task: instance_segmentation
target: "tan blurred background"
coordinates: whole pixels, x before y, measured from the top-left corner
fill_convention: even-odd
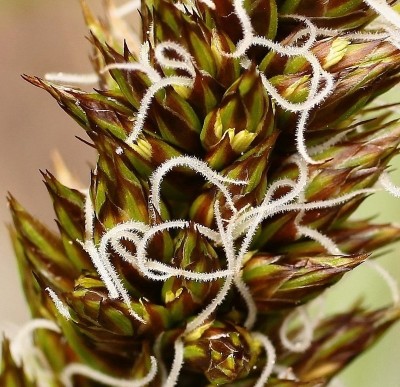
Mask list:
[[[1,321],[6,319],[12,322],[20,322],[27,318],[26,309],[21,307],[22,299],[16,275],[16,269],[5,226],[10,220],[5,198],[7,190],[12,192],[20,202],[33,213],[51,225],[53,217],[50,202],[38,169],[52,169],[50,154],[57,148],[69,165],[81,178],[86,180],[88,168],[86,164],[91,158],[87,147],[73,136],[83,134],[80,129],[58,106],[46,93],[30,85],[21,78],[20,74],[42,75],[49,71],[60,71],[85,72],[90,70],[88,58],[90,47],[84,37],[86,33],[80,11],[78,1],[48,0],[0,0],[0,134],[0,245],[1,257],[0,286],[1,291],[0,304]]]
[[[87,32],[84,26],[77,0],[0,0],[0,194],[0,328],[23,323],[28,317],[16,271],[16,266],[5,226],[10,220],[5,198],[7,191],[11,191],[28,210],[53,227],[53,217],[49,198],[41,180],[39,169],[52,169],[51,152],[57,149],[82,182],[88,182],[89,164],[93,159],[88,147],[76,139],[75,135],[83,135],[82,131],[57,105],[46,93],[28,84],[20,78],[20,74],[41,75],[47,72],[59,71],[85,73],[90,71],[89,57],[90,47],[85,38]],[[341,379],[350,387],[400,387],[400,328],[398,324],[381,342],[353,365],[351,372],[346,372]],[[361,268],[346,278],[337,290],[331,292],[328,301],[330,308],[339,310],[360,297],[367,286],[369,299],[367,305],[375,306],[384,305],[389,299],[388,291],[378,276],[367,269]],[[379,208],[385,207],[379,217],[382,221],[395,219],[400,222],[400,202],[383,193],[363,206],[364,215],[376,215]],[[400,250],[398,245],[392,255],[381,260],[396,277],[400,278]],[[100,0],[94,0],[90,3],[98,9]],[[399,101],[400,95],[391,97]]]

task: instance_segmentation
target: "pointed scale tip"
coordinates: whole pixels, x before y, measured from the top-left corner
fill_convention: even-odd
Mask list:
[[[7,192],[7,197],[6,195],[7,203],[9,208],[12,213],[16,213],[18,209],[19,210],[23,208],[22,207],[17,200],[12,194],[11,192]]]
[[[26,74],[22,74],[21,77],[26,81],[30,83],[35,86],[42,88],[43,88],[42,80],[39,77],[35,76],[31,76]]]

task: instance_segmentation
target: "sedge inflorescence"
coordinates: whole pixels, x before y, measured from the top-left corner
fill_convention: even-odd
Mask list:
[[[148,374],[141,379],[127,380],[113,377],[80,363],[69,364],[62,373],[61,380],[71,387],[74,375],[82,375],[105,384],[115,386],[145,386],[159,374],[165,387],[177,386],[184,361],[184,338],[191,335],[209,320],[223,303],[231,289],[235,288],[245,302],[247,313],[243,324],[265,353],[265,363],[254,385],[258,387],[264,386],[272,374],[294,380],[297,376],[277,363],[274,345],[266,335],[254,330],[258,315],[257,306],[252,294],[242,276],[243,265],[251,254],[251,245],[262,222],[278,214],[298,212],[294,223],[299,237],[306,237],[317,242],[331,255],[345,256],[335,241],[314,228],[301,224],[308,211],[335,207],[359,196],[376,192],[379,188],[360,188],[332,199],[305,201],[305,191],[310,180],[310,166],[321,164],[323,160],[313,158],[346,139],[347,132],[342,132],[322,143],[308,148],[306,144],[305,133],[311,112],[335,91],[336,81],[328,66],[322,64],[312,51],[318,37],[341,36],[348,41],[386,40],[396,46],[400,44],[400,17],[385,1],[365,0],[366,4],[382,16],[385,30],[344,33],[338,30],[317,27],[309,17],[285,14],[284,18],[303,25],[292,39],[290,44],[279,43],[257,34],[242,0],[233,0],[233,8],[242,32],[242,37],[231,51],[226,50],[216,33],[214,37],[216,49],[222,57],[239,59],[243,70],[255,65],[248,55],[250,49],[260,47],[266,48],[283,57],[303,57],[308,63],[312,72],[306,98],[300,102],[293,102],[284,96],[262,72],[255,66],[265,91],[280,109],[298,114],[295,132],[296,153],[285,162],[295,165],[297,170],[296,177],[278,179],[268,186],[259,205],[240,207],[230,188],[247,186],[249,179],[229,178],[214,169],[206,162],[192,155],[183,155],[170,158],[153,171],[149,179],[148,211],[153,217],[153,224],[137,221],[128,221],[112,226],[96,241],[95,232],[95,210],[89,190],[85,192],[85,239],[78,241],[90,258],[111,299],[124,301],[131,317],[141,324],[148,324],[146,316],[132,306],[131,296],[113,262],[115,254],[146,278],[156,282],[164,282],[174,277],[204,283],[218,280],[223,282],[215,295],[198,314],[194,315],[175,339],[173,360],[168,371],[155,347]],[[106,65],[98,72],[103,75],[113,70],[144,73],[151,83],[145,91],[133,120],[130,132],[124,141],[126,146],[135,147],[139,143],[155,97],[158,92],[170,88],[193,89],[199,67],[186,48],[177,42],[167,40],[157,44],[147,41],[140,44],[137,62],[115,63]],[[185,168],[202,177],[219,195],[213,204],[214,228],[188,219],[159,220],[158,216],[162,213],[162,184],[168,174],[179,168]],[[217,270],[200,272],[181,268],[152,258],[148,251],[151,241],[165,231],[188,229],[192,227],[204,238],[223,251],[225,266]],[[305,306],[300,306],[286,318],[279,331],[279,336],[282,346],[292,352],[304,352],[312,344],[314,328],[318,322],[310,317]],[[47,80],[71,83],[91,83],[99,80],[98,75],[47,74]],[[47,291],[63,319],[74,319],[69,309],[49,286]],[[394,303],[399,303],[397,286],[386,272],[375,263],[369,263],[380,273],[391,289]],[[114,10],[113,17],[122,18],[140,7],[140,2],[136,0]],[[391,182],[387,173],[383,172],[379,180],[382,188],[399,197],[400,189]],[[295,340],[288,335],[290,324],[297,314],[303,326]],[[190,2],[178,3],[174,5],[183,12],[196,13],[196,6]],[[57,330],[57,326],[43,320],[29,327]],[[213,0],[204,0],[199,2],[214,10]],[[123,148],[115,148],[116,155],[124,154]],[[204,70],[199,70],[202,77],[211,76]],[[16,359],[21,356],[14,347]],[[169,72],[173,75],[162,75]]]

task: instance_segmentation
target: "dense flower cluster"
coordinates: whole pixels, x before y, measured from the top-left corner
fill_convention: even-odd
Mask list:
[[[399,227],[348,219],[366,197],[382,188],[399,197],[400,189],[393,184],[385,170],[400,144],[400,128],[397,122],[386,122],[386,106],[374,108],[374,119],[365,119],[366,106],[398,82],[400,65],[400,17],[389,3],[377,0],[307,1],[309,0],[131,1],[118,9],[109,4],[109,25],[99,22],[82,2],[95,53],[93,60],[95,75],[49,74],[44,78],[25,77],[28,81],[48,91],[87,132],[99,155],[88,190],[69,189],[49,173],[43,175],[55,207],[60,236],[52,234],[10,198],[15,227],[13,238],[33,319],[11,344],[3,342],[3,365],[0,382],[17,380],[27,386],[91,386],[97,381],[109,386],[184,386],[192,383],[241,386],[323,386],[400,317],[399,293],[393,279],[373,261],[367,260],[371,252],[400,238]],[[373,312],[358,308],[333,317],[310,317],[308,304],[361,262],[373,266],[387,282],[393,294],[393,305]],[[121,47],[121,31],[126,31],[125,14],[139,9],[142,19],[142,39],[132,32]],[[59,83],[99,83],[99,90],[90,93]],[[25,341],[36,329],[35,344],[25,351]],[[55,344],[61,353],[51,354]]]

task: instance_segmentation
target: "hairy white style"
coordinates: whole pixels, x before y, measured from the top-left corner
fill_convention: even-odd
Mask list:
[[[313,336],[314,327],[312,322],[305,308],[301,306],[296,308],[292,313],[287,316],[280,328],[279,333],[280,340],[283,346],[287,349],[292,352],[299,353],[303,352],[309,348],[312,342]],[[302,325],[302,330],[296,336],[294,340],[290,339],[288,335],[290,331],[290,324],[296,315],[300,318]]]
[[[178,156],[180,157],[172,158],[163,163],[159,168],[155,170],[150,178],[151,190],[151,202],[159,213],[161,210],[160,201],[160,193],[162,180],[165,174],[175,167],[188,167],[192,170],[200,174],[208,181],[214,184],[223,194],[233,212],[237,211],[234,204],[233,199],[228,190],[223,183],[242,185],[246,185],[247,181],[231,179],[227,178],[212,170],[207,163],[191,156]]]
[[[270,48],[280,55],[289,56],[294,56],[303,55],[309,62],[313,71],[309,93],[305,102],[296,104],[284,99],[266,77],[264,74],[260,74],[264,87],[271,97],[282,107],[287,110],[300,113],[297,124],[296,133],[296,143],[299,154],[310,164],[316,164],[309,154],[305,143],[304,134],[308,120],[310,110],[322,102],[334,89],[334,81],[333,76],[324,70],[314,54],[311,53],[310,48],[316,39],[317,33],[315,28],[307,18],[296,15],[285,16],[296,19],[305,23],[310,36],[309,40],[303,47],[283,46],[268,39],[255,35],[249,16],[244,8],[244,0],[235,0],[234,3],[235,12],[242,28],[243,38],[238,42],[234,53],[226,53],[222,51],[217,36],[215,35],[216,44],[222,54],[233,57],[243,57],[248,49],[252,46],[262,46]],[[323,77],[325,85],[319,92],[318,90],[321,79]]]
[[[247,315],[246,319],[243,324],[245,328],[251,330],[256,322],[257,316],[257,307],[252,295],[248,287],[244,281],[243,282],[242,276],[240,270],[236,270],[236,274],[234,278],[234,283],[239,292],[246,304],[247,308]]]
[[[32,335],[36,330],[41,329],[50,330],[59,333],[61,332],[57,324],[51,320],[45,319],[33,319],[24,325],[22,329],[20,329],[18,333],[12,341],[10,347],[11,354],[15,362],[18,366],[22,366],[23,359],[27,349],[27,345],[33,346],[32,339]]]
[[[396,186],[391,180],[389,174],[385,171],[383,172],[382,172],[379,178],[379,181],[383,188],[394,196],[398,198],[400,198],[400,187]]]
[[[162,45],[159,50],[156,45],[157,59],[158,63],[163,67],[168,68],[183,69],[188,71],[190,75],[189,77],[185,76],[171,76],[163,78],[154,83],[149,87],[141,101],[139,110],[136,116],[136,121],[131,134],[127,137],[126,142],[129,144],[135,142],[143,129],[148,110],[152,100],[157,92],[168,86],[181,86],[190,88],[193,86],[194,80],[192,63],[193,59],[184,47],[174,42],[164,42],[158,45]],[[173,51],[181,57],[182,61],[169,59],[163,55],[164,50],[168,50]]]
[[[172,41],[165,41],[157,44],[154,51],[155,57],[157,61],[163,68],[170,69],[182,70],[187,71],[190,75],[192,79],[196,76],[195,66],[193,65],[194,59],[187,51],[184,47]],[[165,55],[165,51],[169,51],[174,51],[182,60],[171,59]]]
[[[154,343],[153,348],[154,354],[157,361],[158,367],[158,372],[162,385],[164,386],[166,382],[168,376],[167,373],[167,369],[162,356],[162,340],[164,333],[165,332],[161,332],[156,339]]]
[[[384,268],[376,262],[371,260],[368,260],[364,263],[372,269],[383,279],[390,291],[393,305],[398,306],[400,305],[400,294],[399,287],[397,282],[391,274]]]
[[[153,380],[157,373],[157,362],[155,357],[151,356],[151,367],[147,375],[140,379],[136,379],[132,380],[128,379],[124,379],[117,377],[113,377],[105,373],[80,363],[72,363],[65,367],[60,378],[66,387],[74,387],[73,376],[80,375],[103,384],[115,387],[143,387],[149,384]]]
[[[169,76],[171,77],[166,77],[155,83],[149,87],[141,101],[139,110],[136,116],[136,119],[134,127],[130,135],[127,137],[126,142],[129,144],[134,143],[138,138],[143,129],[146,117],[152,101],[156,93],[161,90],[168,86],[182,86],[186,87],[191,88],[193,84],[193,79],[187,77],[179,76]]]
[[[74,74],[59,72],[55,73],[46,73],[44,77],[47,81],[58,83],[61,83],[69,85],[90,85],[97,84],[99,80],[98,75],[94,73],[86,74]]]
[[[184,359],[184,346],[182,341],[181,338],[177,338],[174,345],[174,357],[171,369],[169,374],[164,384],[164,387],[173,387],[177,384],[180,372],[183,365]]]
[[[340,132],[321,144],[308,148],[308,151],[311,156],[316,155],[319,153],[321,153],[338,144],[347,139],[346,138],[346,137],[351,130]]]
[[[63,317],[67,320],[71,319],[71,316],[68,308],[61,300],[55,292],[51,288],[47,287],[45,290],[49,295],[58,311],[62,317]]]
[[[100,243],[100,252],[93,241],[94,233],[94,223],[95,215],[94,208],[91,202],[90,195],[88,191],[85,201],[85,234],[86,238],[85,242],[77,241],[82,245],[83,249],[87,252],[92,262],[100,276],[108,291],[111,299],[116,299],[121,297],[128,307],[130,314],[145,325],[146,321],[133,310],[131,306],[131,299],[112,263],[108,260],[108,256],[106,250],[106,243]],[[131,222],[122,226],[120,224],[119,228],[127,226],[136,229],[140,229],[140,224]],[[110,236],[106,233],[106,240]],[[143,231],[145,228],[141,227]]]
[[[273,371],[276,361],[276,354],[275,349],[273,345],[267,336],[259,332],[255,332],[251,335],[263,345],[265,351],[266,357],[266,363],[262,371],[260,376],[255,385],[255,387],[264,387]]]
[[[47,387],[54,384],[55,380],[53,371],[45,355],[33,342],[32,337],[35,331],[40,330],[49,330],[56,333],[61,333],[61,331],[55,322],[47,319],[32,319],[24,325],[10,343],[10,349],[11,355],[15,363],[19,367],[23,367],[23,371],[27,376],[29,380],[35,382],[35,386],[40,387]]]
[[[299,169],[299,177],[297,183],[293,183],[292,190],[287,194],[276,200],[271,202],[271,198],[277,189],[284,185],[288,185],[287,180],[275,182],[272,186],[270,186],[263,201],[260,206],[256,207],[251,210],[244,212],[235,225],[236,228],[240,226],[246,219],[240,219],[244,217],[250,219],[250,224],[247,225],[248,229],[247,231],[239,252],[239,257],[243,259],[248,250],[253,237],[258,227],[264,219],[268,217],[276,210],[285,206],[299,196],[307,184],[307,177],[308,171],[306,163],[300,158],[295,155],[292,159],[294,163],[296,163]]]
[[[110,266],[106,267],[107,264],[102,260],[99,254],[97,249],[92,241],[88,240],[81,244],[83,248],[89,256],[101,279],[105,285],[109,293],[109,297],[112,299],[117,299],[120,294],[115,283],[116,276],[114,270]],[[114,273],[110,274],[110,269]]]
[[[157,71],[152,68],[148,68],[141,63],[113,63],[115,64],[110,64],[104,67],[101,71],[104,72],[109,71],[115,69],[131,71],[139,71],[145,73],[149,78],[152,82],[156,82],[160,81],[161,77],[158,73]]]
[[[91,199],[89,190],[88,189],[85,193],[85,203],[84,207],[85,223],[85,239],[87,240],[91,240],[93,239],[94,227],[94,223],[95,213],[93,205]]]
[[[317,230],[309,227],[301,225],[296,223],[296,227],[298,231],[301,236],[305,236],[318,242],[322,246],[323,246],[328,253],[332,255],[345,255],[331,239]]]
[[[206,308],[187,324],[186,332],[190,332],[202,325],[205,320],[207,320],[226,297],[232,285],[234,274],[226,275],[225,282],[215,297]],[[235,270],[235,249],[233,241],[231,229],[229,227],[225,230],[222,217],[221,215],[218,201],[216,201],[214,205],[215,216],[217,224],[218,230],[221,234],[222,244],[227,260],[227,268],[230,272]]]
[[[400,16],[393,8],[388,5],[386,0],[364,0],[365,3],[385,19],[394,25],[395,27],[400,28]]]

